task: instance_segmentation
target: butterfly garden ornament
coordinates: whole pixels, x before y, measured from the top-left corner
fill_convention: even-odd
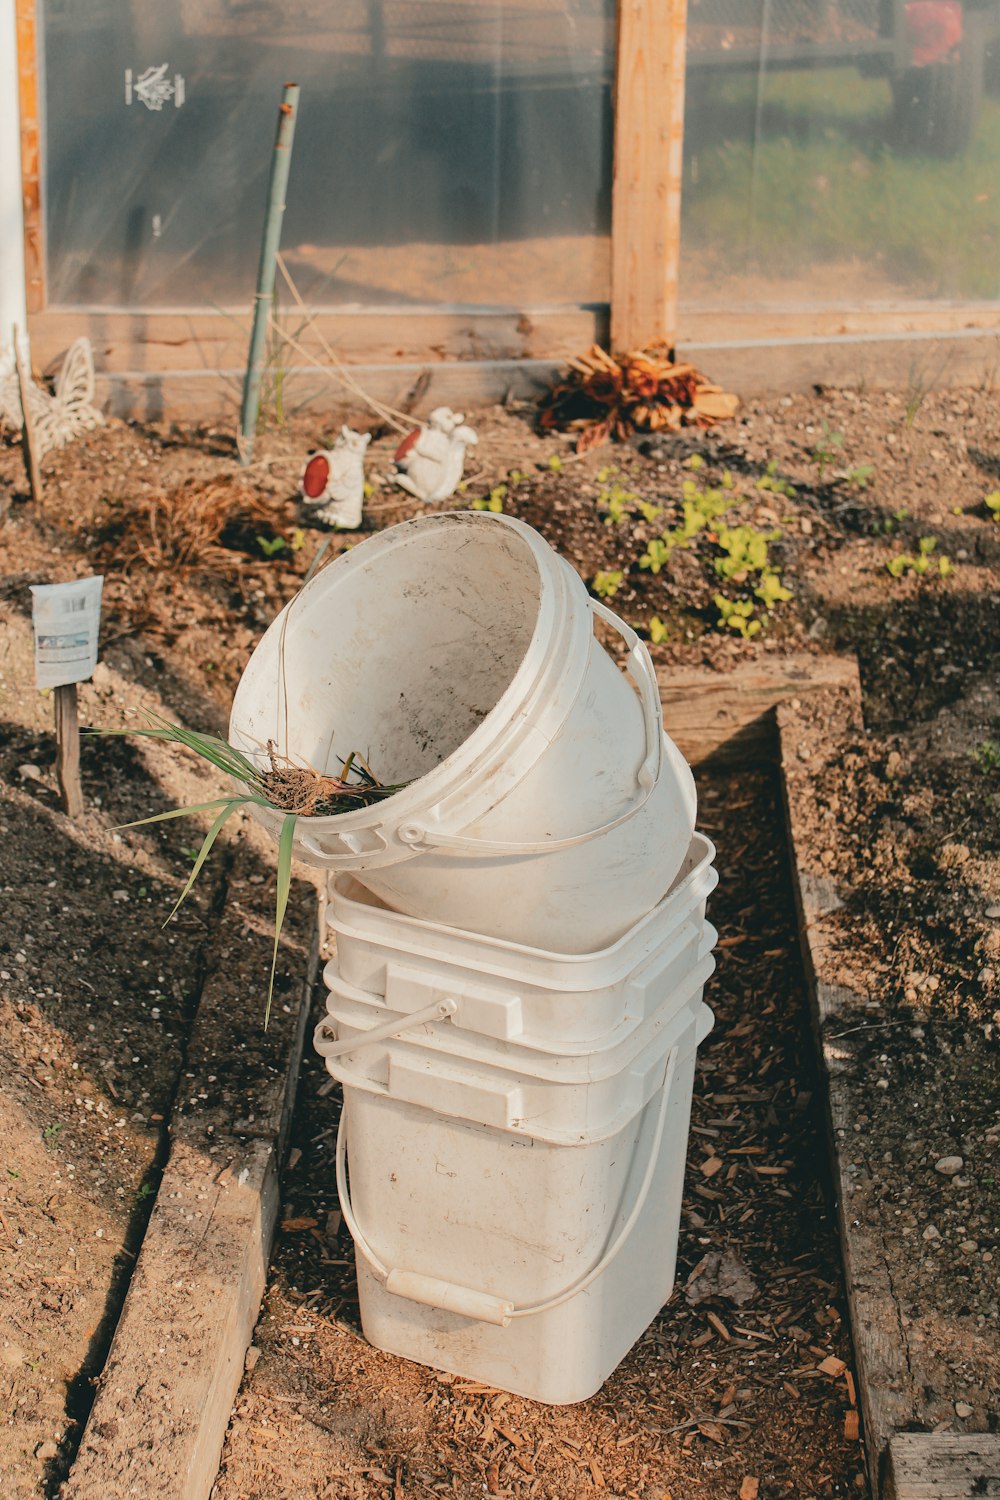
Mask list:
[[[38,456],[64,446],[80,434],[101,424],[104,418],[94,405],[95,381],[92,351],[89,339],[80,336],[69,348],[55,382],[54,393],[49,392],[32,381],[27,386]],[[0,422],[19,431],[23,423],[17,373],[10,373],[0,379]]]

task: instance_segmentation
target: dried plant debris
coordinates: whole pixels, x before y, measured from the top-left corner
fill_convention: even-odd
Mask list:
[[[269,532],[283,521],[273,502],[261,497],[237,479],[223,477],[206,481],[191,479],[168,491],[156,489],[110,502],[110,523],[105,529],[100,557],[102,565],[130,572],[133,568],[155,573],[193,573],[229,575],[239,572],[259,547],[258,532]]]
[[[634,432],[678,431],[683,425],[707,427],[733,416],[738,407],[738,398],[714,384],[692,365],[674,363],[673,352],[666,345],[658,344],[614,359],[597,345],[569,362],[569,373],[541,399],[539,421],[540,429],[576,432],[578,451],[583,452],[610,439],[624,440]]]
[[[739,1308],[751,1302],[758,1294],[759,1287],[738,1255],[728,1247],[720,1251],[712,1251],[702,1257],[689,1276],[685,1288],[685,1296],[691,1306],[713,1298],[724,1298]]]

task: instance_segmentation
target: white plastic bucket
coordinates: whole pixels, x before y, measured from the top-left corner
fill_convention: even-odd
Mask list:
[[[418,518],[387,530],[343,554],[303,589],[266,632],[244,672],[233,702],[229,738],[263,765],[269,743],[296,763],[336,772],[350,750],[360,751],[385,783],[412,782],[404,791],[368,809],[328,818],[299,818],[295,846],[300,858],[333,871],[349,870],[391,907],[418,918],[555,951],[583,953],[612,942],[663,898],[688,851],[696,813],[691,771],[663,731],[657,684],[647,650],[629,628],[589,597],[579,577],[530,527],[508,516],[460,512]],[[626,639],[632,686],[593,635],[596,614]],[[252,806],[251,810],[276,836],[282,815]]]
[[[326,1014],[315,1030],[314,1044],[331,1074],[343,1083],[500,1129],[567,1145],[613,1133],[648,1103],[663,1076],[663,1059],[679,1033],[694,1025],[707,1035],[712,1015],[702,1001],[704,985],[716,965],[709,954],[696,963],[650,1017],[626,1034],[612,1033],[603,1048],[566,1054],[543,1051],[475,1034],[457,1026],[454,1002],[445,1002],[411,1015],[392,1014],[363,993],[337,983],[328,995]]]
[[[581,1132],[572,1146],[539,1134],[506,1132],[345,1081],[342,1131],[338,1146],[338,1181],[345,1218],[355,1239],[362,1327],[369,1342],[388,1352],[553,1405],[581,1401],[595,1392],[668,1300],[673,1281],[696,1045],[711,1020],[706,1006],[707,1020],[687,1009],[674,1016],[667,1049],[658,1056],[657,1083],[643,1109],[625,1111],[613,1131]],[[349,1125],[351,1180],[346,1184],[347,1121]]]
[[[347,874],[334,877],[329,882],[326,920],[336,939],[336,956],[327,967],[326,975],[382,998],[390,1011],[413,1012],[446,997],[458,1001],[455,1025],[543,1050],[580,1051],[619,1029],[638,1024],[683,977],[695,957],[700,958],[713,947],[717,934],[704,921],[706,900],[717,884],[713,844],[696,832],[681,869],[668,895],[613,945],[585,954],[563,954],[506,942],[394,913]]]

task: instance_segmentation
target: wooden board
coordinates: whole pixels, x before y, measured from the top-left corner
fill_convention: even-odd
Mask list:
[[[872,1494],[879,1497],[888,1444],[895,1432],[918,1422],[919,1402],[907,1354],[907,1337],[892,1284],[891,1269],[877,1210],[867,1210],[861,1168],[852,1158],[856,1109],[853,1084],[855,1018],[864,1011],[866,999],[824,978],[824,922],[841,904],[823,870],[810,868],[802,834],[812,789],[808,770],[798,758],[797,710],[787,703],[777,710],[780,762],[789,838],[793,886],[817,1043],[827,1083],[828,1129],[839,1230],[853,1340],[858,1391]],[[827,689],[823,719],[833,736],[841,725],[861,720],[860,691]]]
[[[899,1433],[890,1442],[885,1500],[972,1500],[976,1497],[1000,1497],[1000,1436],[993,1434],[962,1435],[923,1433]]]
[[[749,764],[770,754],[774,743],[774,709],[786,699],[807,697],[839,688],[860,692],[856,659],[842,657],[801,654],[772,658],[764,657],[724,673],[705,669],[657,668],[657,674],[666,730],[693,766],[710,761],[731,765]]]
[[[37,0],[15,0],[17,51],[18,57],[22,195],[26,292],[26,306],[29,313],[37,312],[44,306],[44,258],[41,192],[40,138],[37,24]]]
[[[661,340],[672,346],[676,336],[679,257],[687,0],[619,0],[612,203],[611,345],[614,351],[630,351]]]
[[[271,1031],[262,1040],[259,1013],[248,1013],[262,998],[238,970],[239,944],[220,947],[207,981],[188,1047],[183,1088],[171,1120],[171,1150],[92,1411],[63,1494],[65,1500],[118,1500],[138,1496],[169,1500],[207,1500],[216,1478],[223,1442],[263,1293],[280,1199],[279,1171],[285,1150],[319,950],[315,903],[308,886],[297,886],[296,898],[308,892],[311,915],[304,928],[314,934],[308,951],[283,938],[285,965],[298,967],[300,982],[296,1004],[276,1009]],[[241,1026],[254,1047],[250,1064],[243,1049],[239,1070],[242,1095],[237,1105],[215,1103],[229,1050],[240,1045]]]

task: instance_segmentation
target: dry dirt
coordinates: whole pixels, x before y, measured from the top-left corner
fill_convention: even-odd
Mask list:
[[[995,699],[1000,531],[983,500],[1000,482],[1000,423],[991,391],[927,392],[918,386],[897,393],[833,392],[747,405],[733,424],[575,457],[566,443],[534,436],[524,411],[484,412],[466,500],[488,496],[538,527],[592,581],[599,571],[624,573],[610,604],[636,625],[664,624],[657,661],[731,666],[767,652],[855,650],[861,663],[866,730],[844,746],[815,731],[816,835],[842,899],[844,976],[886,1005],[885,1027],[872,1040],[872,1108],[863,1125],[897,1242],[903,1315],[918,1323],[932,1309],[937,1340],[924,1425],[986,1431],[998,1423],[1000,1380],[988,1337],[997,1315],[995,1056],[1000,962],[997,790],[1000,783],[1000,711]],[[111,424],[45,461],[46,505],[39,515],[28,501],[19,444],[0,446],[4,904],[0,912],[0,1104],[5,1156],[0,1193],[0,1364],[10,1393],[0,1455],[11,1495],[53,1494],[72,1454],[152,1195],[187,1035],[227,879],[224,858],[173,931],[158,927],[189,864],[190,826],[115,835],[112,827],[190,796],[207,781],[161,748],[113,739],[84,743],[85,819],[71,825],[56,805],[49,701],[34,692],[28,650],[28,583],[105,572],[104,670],[81,694],[84,721],[111,723],[143,700],[202,728],[221,728],[236,677],[261,630],[299,582],[320,540],[292,500],[304,453],[337,430],[333,417],[303,415],[259,438],[255,465],[241,474],[228,432]],[[817,1371],[829,1353],[849,1360],[812,1072],[774,786],[763,776],[705,783],[703,824],[720,840],[723,883],[712,914],[724,938],[710,1000],[720,1017],[700,1072],[681,1262],[688,1271],[707,1245],[734,1244],[762,1286],[756,1302],[739,1313],[722,1301],[688,1310],[679,1295],[598,1398],[573,1412],[550,1412],[396,1364],[359,1341],[346,1237],[336,1233],[328,1130],[334,1115],[308,1059],[286,1220],[318,1219],[283,1236],[257,1339],[263,1352],[239,1399],[219,1484],[220,1498],[512,1493],[734,1496],[756,1478],[760,1495],[844,1493],[862,1483],[848,1379]],[[683,481],[720,486],[727,470],[742,504],[724,523],[772,533],[769,558],[794,596],[765,617],[745,579],[729,588],[764,620],[753,641],[717,626],[718,526],[655,573],[638,562],[661,527],[679,523]],[[376,482],[368,526],[390,524],[418,507]],[[892,578],[885,563],[936,536],[929,572]],[[371,447],[370,476],[386,472],[396,434],[382,435]],[[614,487],[628,495],[622,521],[606,525]],[[704,1145],[725,1164],[709,1178],[698,1167]],[[946,1154],[964,1159],[953,1178],[933,1170]],[[666,512],[647,522],[640,503]]]

